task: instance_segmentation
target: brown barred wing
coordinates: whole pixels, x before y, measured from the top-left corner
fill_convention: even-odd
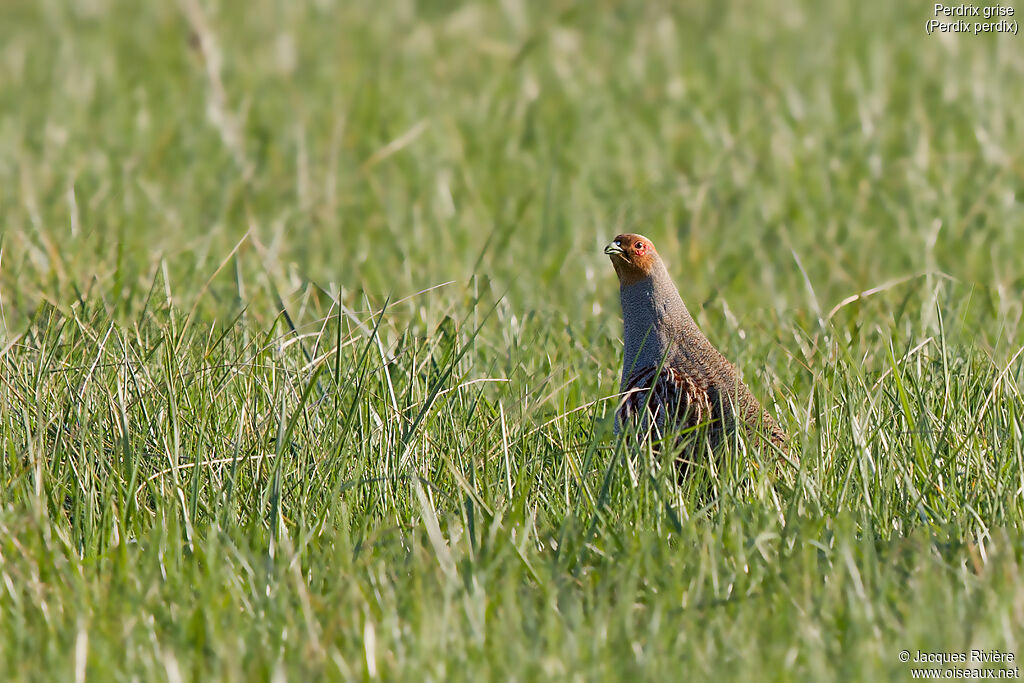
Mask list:
[[[675,431],[711,422],[713,416],[711,396],[703,384],[671,367],[650,366],[636,371],[626,385],[620,405],[616,413],[616,428],[636,429],[642,434],[658,440],[669,431]]]

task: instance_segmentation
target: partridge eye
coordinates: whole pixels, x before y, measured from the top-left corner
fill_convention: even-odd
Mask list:
[[[642,250],[644,248],[644,244],[639,241],[635,243],[634,248],[638,250]]]

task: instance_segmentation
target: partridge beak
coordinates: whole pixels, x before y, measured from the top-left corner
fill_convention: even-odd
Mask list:
[[[604,254],[611,256],[614,255],[622,255],[624,251],[618,241],[615,241],[610,243],[604,247]]]

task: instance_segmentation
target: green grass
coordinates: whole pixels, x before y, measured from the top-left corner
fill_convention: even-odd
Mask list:
[[[0,664],[3,679],[119,680],[384,679],[909,680],[898,651],[1024,650],[1024,326],[1024,213],[1024,41],[1012,35],[926,36],[932,5],[908,3],[473,2],[156,2],[3,2],[0,23]],[[621,352],[617,288],[601,245],[624,229],[648,234],[660,248],[694,316],[794,437],[798,471],[742,445],[680,484],[664,461],[615,441],[610,432]]]

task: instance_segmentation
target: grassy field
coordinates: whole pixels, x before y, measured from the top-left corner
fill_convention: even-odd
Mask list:
[[[312,678],[442,680],[910,680],[899,652],[1024,651],[1024,212],[1024,36],[926,35],[931,3],[500,1],[130,2],[126,0],[17,0],[0,4],[0,676],[5,680],[307,680]],[[738,448],[679,484],[664,460],[615,441],[610,429],[621,354],[617,283],[600,246],[626,229],[654,239],[697,321],[791,433],[800,468],[776,467],[771,455]]]

